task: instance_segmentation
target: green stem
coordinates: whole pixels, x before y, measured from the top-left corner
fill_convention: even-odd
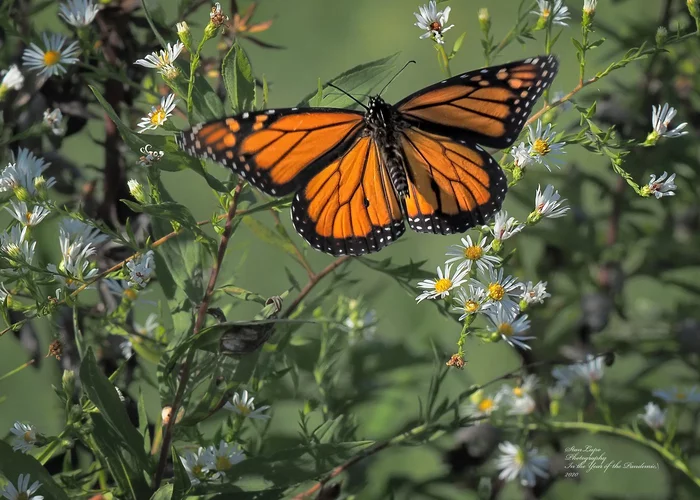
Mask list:
[[[438,57],[440,64],[441,68],[445,74],[448,78],[452,76],[450,66],[449,58],[447,54],[443,44],[436,43],[436,49],[438,53]]]
[[[700,477],[693,473],[684,461],[660,444],[630,430],[607,425],[582,422],[568,422],[551,421],[543,423],[530,423],[524,427],[529,430],[549,430],[554,429],[587,431],[593,433],[601,433],[613,435],[625,438],[636,442],[654,450],[658,453],[671,465],[686,475],[695,484],[700,488]]]
[[[193,101],[192,97],[196,75],[196,69],[198,68],[200,60],[200,54],[203,47],[206,42],[209,38],[205,34],[199,44],[195,53],[192,57],[190,63],[190,70],[188,86],[187,100],[187,104],[188,116],[191,116],[193,109]]]

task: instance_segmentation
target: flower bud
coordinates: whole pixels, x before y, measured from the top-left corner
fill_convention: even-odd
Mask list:
[[[484,35],[488,35],[490,31],[491,24],[489,12],[487,8],[481,8],[478,12],[478,18],[479,24]]]
[[[176,27],[178,36],[180,40],[188,51],[191,52],[192,36],[188,25],[186,21],[182,21],[184,22],[177,23]]]
[[[665,27],[661,26],[660,25],[657,29],[655,38],[656,44],[659,47],[664,45],[667,39],[668,35],[668,31]]]
[[[128,182],[128,187],[131,194],[133,198],[137,200],[140,203],[147,203],[146,196],[143,187],[140,182],[134,179],[130,179]]]
[[[75,388],[75,372],[72,370],[64,370],[62,377],[62,385],[64,393],[67,399],[70,400],[72,399]]]

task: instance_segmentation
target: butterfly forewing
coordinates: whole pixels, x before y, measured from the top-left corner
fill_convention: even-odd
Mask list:
[[[328,164],[345,151],[362,126],[363,115],[357,112],[332,109],[284,109],[244,114],[238,116],[197,125],[188,132],[181,133],[176,139],[180,147],[193,156],[218,162],[232,169],[255,187],[268,194],[276,196],[283,196],[299,190],[319,168]]]
[[[396,106],[402,117],[415,123],[419,128],[441,135],[489,147],[501,149],[510,146],[519,135],[534,104],[555,76],[558,66],[557,60],[552,56],[542,56],[468,72],[430,86],[402,100]]]
[[[368,136],[357,139],[353,146],[340,158],[318,172],[296,196],[292,204],[292,219],[296,229],[313,247],[333,255],[359,255],[377,251],[391,243],[405,232],[405,227],[399,201],[391,186],[387,170],[381,165],[380,155],[376,142]]]

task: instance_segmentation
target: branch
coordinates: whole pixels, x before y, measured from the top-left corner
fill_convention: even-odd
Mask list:
[[[198,334],[203,326],[211,299],[232,232],[237,205],[243,182],[239,182],[235,189],[230,203],[225,225],[221,238],[216,259],[213,265],[208,285],[199,307],[192,334],[194,336]],[[163,436],[159,460],[153,483],[153,488],[158,489],[162,480],[171,445],[176,418],[171,418],[167,424]],[[180,371],[177,393],[171,406],[172,410],[172,415],[176,415],[182,403],[196,349],[190,348]]]
[[[282,318],[287,318],[292,314],[293,314],[303,300],[324,277],[332,272],[346,262],[352,258],[349,256],[343,256],[334,261],[321,271],[310,276],[310,280],[293,302],[282,315]]]

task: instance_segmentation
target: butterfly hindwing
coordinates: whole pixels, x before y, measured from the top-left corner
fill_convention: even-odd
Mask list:
[[[367,136],[359,137],[345,154],[317,173],[295,197],[292,204],[292,221],[297,230],[313,247],[333,255],[359,255],[377,251],[395,241],[405,230],[400,203],[393,190],[386,169],[382,167],[379,150],[374,140]]]
[[[331,162],[345,151],[363,124],[363,115],[358,112],[326,108],[302,109],[285,109],[246,113],[233,117],[197,125],[190,130],[182,133],[176,139],[180,147],[193,156],[218,162],[230,168],[263,192],[275,196],[283,196],[300,189],[317,170]]]
[[[432,85],[400,101],[396,106],[402,117],[427,131],[484,146],[500,149],[510,146],[518,136],[535,102],[552,81],[558,69],[558,61],[552,56],[540,56],[506,64],[468,72]]]
[[[403,130],[401,141],[405,156],[409,182],[408,196],[404,200],[404,209],[411,228],[415,231],[442,234],[461,233],[472,227],[486,223],[489,217],[499,210],[507,189],[507,181],[501,168],[493,158],[479,146],[428,133],[415,128]]]

